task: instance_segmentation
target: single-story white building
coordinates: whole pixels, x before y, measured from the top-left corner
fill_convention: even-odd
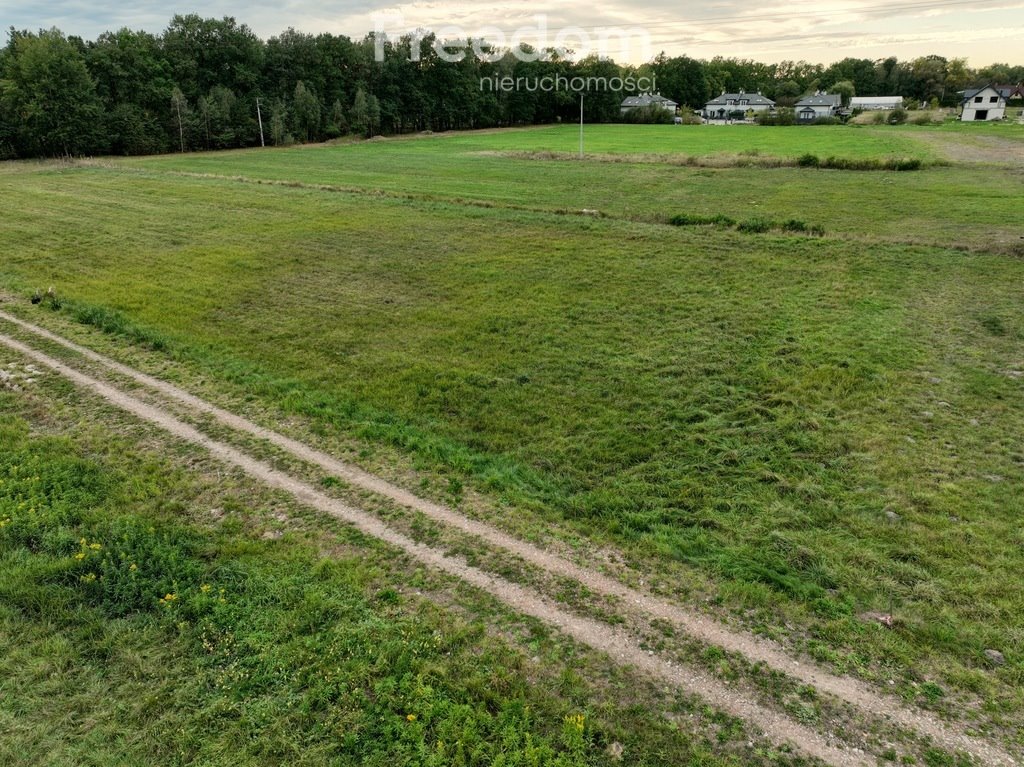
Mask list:
[[[620,114],[625,114],[636,109],[656,106],[664,109],[674,115],[678,107],[678,103],[662,96],[659,94],[648,94],[650,93],[636,96],[631,96],[624,99],[620,106]]]
[[[903,97],[899,96],[866,96],[864,97],[852,97],[850,105],[850,109],[871,110],[890,110],[903,107]]]
[[[1004,119],[1006,107],[1006,99],[1000,91],[989,84],[983,88],[966,90],[961,104],[961,111],[960,120],[965,121],[991,121]]]
[[[794,107],[797,119],[801,122],[809,122],[821,118],[837,117],[842,105],[842,97],[838,94],[826,94],[820,92],[803,98]]]
[[[743,112],[745,116],[761,113],[769,112],[775,109],[775,102],[758,93],[749,94],[741,90],[737,93],[724,93],[706,103],[703,114],[706,119],[727,119],[733,112]]]

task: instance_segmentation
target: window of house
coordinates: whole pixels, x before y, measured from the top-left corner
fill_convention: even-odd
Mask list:
[[[979,96],[976,96],[974,100],[976,103],[980,103],[983,101],[983,97]]]
[[[998,101],[998,97],[996,96],[992,96],[994,97],[990,97],[990,103],[997,103]]]

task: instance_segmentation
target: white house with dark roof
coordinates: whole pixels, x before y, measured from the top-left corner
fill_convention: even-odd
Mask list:
[[[999,89],[989,84],[983,88],[965,90],[961,105],[960,121],[985,121],[1002,120],[1005,116],[1007,98]]]
[[[820,91],[814,95],[803,97],[794,107],[796,117],[799,122],[809,122],[817,119],[835,117],[839,114],[842,107],[842,97],[838,94],[825,94]]]
[[[620,114],[625,114],[636,109],[654,107],[659,107],[675,115],[678,103],[659,94],[651,94],[647,93],[628,97],[624,99],[620,106]]]
[[[773,111],[776,103],[759,93],[747,93],[741,90],[737,93],[724,93],[706,103],[703,114],[706,119],[726,119],[736,112],[741,112],[746,116]]]

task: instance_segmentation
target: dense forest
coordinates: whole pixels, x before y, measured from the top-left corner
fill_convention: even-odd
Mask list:
[[[784,105],[811,91],[839,87],[860,95],[899,95],[949,106],[957,103],[957,92],[976,83],[1024,81],[1024,66],[996,65],[972,71],[964,60],[928,56],[909,61],[847,58],[829,66],[788,61],[773,64],[723,57],[706,60],[662,55],[638,68],[592,57],[576,61],[553,50],[542,51],[535,61],[522,61],[510,52],[483,60],[467,45],[465,58],[453,64],[437,54],[434,36],[385,40],[383,62],[375,57],[378,41],[371,35],[359,41],[330,34],[310,35],[290,29],[265,42],[232,18],[216,19],[176,15],[161,35],[123,29],[89,42],[53,29],[35,33],[10,29],[8,44],[0,51],[0,158],[101,154],[138,154],[260,145],[260,117],[267,145],[322,140],[349,134],[368,135],[547,123],[578,117],[578,98],[567,90],[499,92],[481,86],[482,78],[600,77],[655,76],[659,92],[683,104],[700,108],[710,96],[726,90],[760,91]],[[618,119],[622,93],[594,92],[585,99],[586,120],[599,123]],[[420,46],[420,56],[412,56],[412,45]]]

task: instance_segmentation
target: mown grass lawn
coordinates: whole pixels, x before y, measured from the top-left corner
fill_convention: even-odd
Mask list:
[[[151,173],[178,172],[209,174],[260,181],[335,186],[342,189],[555,211],[595,210],[606,216],[661,223],[678,214],[727,215],[741,220],[762,216],[783,220],[794,218],[836,234],[864,239],[884,239],[962,247],[990,247],[1012,252],[1022,244],[1017,223],[1024,179],[1011,168],[932,167],[916,172],[850,172],[797,168],[688,167],[662,162],[662,153],[698,151],[713,155],[757,152],[759,156],[796,156],[808,152],[825,157],[880,159],[905,156],[928,159],[936,150],[914,138],[930,130],[913,126],[883,129],[835,126],[783,128],[700,126],[589,126],[591,151],[608,153],[604,159],[572,160],[535,156],[533,160],[502,153],[539,150],[572,139],[571,130],[564,126],[546,129],[421,137],[330,146],[230,152],[120,160],[116,164]],[[623,162],[607,161],[619,151]]]

